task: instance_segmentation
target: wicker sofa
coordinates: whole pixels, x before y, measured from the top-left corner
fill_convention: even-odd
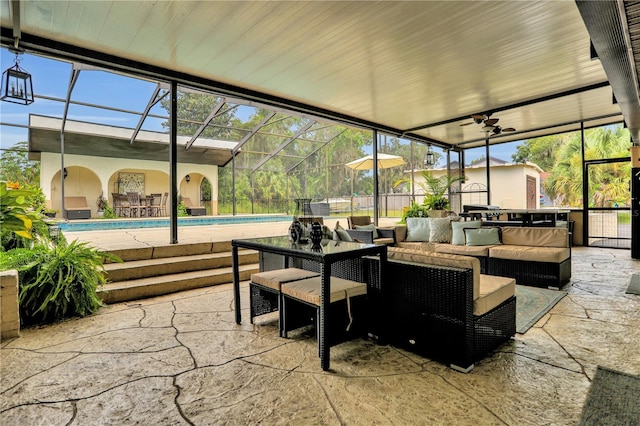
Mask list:
[[[570,234],[567,228],[559,227],[514,227],[510,226],[496,227],[500,239],[499,244],[476,245],[444,243],[424,241],[408,241],[408,231],[406,226],[397,226],[395,230],[396,247],[416,249],[426,252],[472,256],[479,260],[482,273],[515,278],[518,284],[558,289],[568,283],[571,277],[571,257]],[[464,228],[466,222],[458,222],[459,227]]]
[[[383,286],[383,299],[387,305],[383,311],[388,313],[386,334],[393,344],[445,363],[458,371],[469,372],[476,362],[508,340],[515,334],[516,316],[515,279],[481,274],[479,260],[473,257],[434,253],[398,248],[388,248],[387,278]]]

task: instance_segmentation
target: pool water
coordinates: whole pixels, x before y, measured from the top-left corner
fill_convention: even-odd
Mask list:
[[[169,218],[143,218],[141,219],[100,219],[78,220],[60,222],[57,224],[61,230],[68,232],[123,229],[169,227],[170,223]],[[178,226],[192,226],[215,225],[270,222],[291,221],[293,216],[283,215],[257,215],[233,216],[214,216],[178,217]]]

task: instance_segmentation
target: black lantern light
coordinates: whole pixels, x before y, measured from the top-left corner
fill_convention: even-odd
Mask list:
[[[10,49],[10,51],[16,55],[15,60],[15,65],[5,70],[2,76],[2,84],[0,96],[0,100],[19,104],[28,105],[34,102],[34,99],[31,75],[26,70],[22,69],[19,65],[20,60],[19,56],[24,52],[18,49]]]
[[[424,160],[424,166],[427,167],[433,166],[435,163],[435,156],[432,149],[431,145],[428,145],[427,152],[425,155]]]
[[[189,183],[191,179],[189,174],[188,173],[185,177],[186,182]]]

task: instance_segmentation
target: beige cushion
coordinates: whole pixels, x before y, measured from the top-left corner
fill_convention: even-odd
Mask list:
[[[71,196],[64,198],[65,202],[65,209],[70,210],[90,210],[87,204],[86,197],[82,196]]]
[[[473,246],[457,245],[442,243],[435,243],[434,246],[434,251],[437,253],[444,253],[464,255],[485,257],[489,257],[489,248],[492,246]]]
[[[388,249],[388,258],[410,262],[441,266],[453,267],[469,269],[473,269],[473,291],[474,299],[478,297],[479,292],[480,274],[480,262],[477,258],[469,256],[464,256],[441,253],[429,253],[421,251],[393,247]]]
[[[474,315],[478,316],[487,313],[511,297],[515,295],[515,279],[511,278],[481,274],[480,278],[479,297],[474,300]]]
[[[569,258],[571,253],[569,248],[541,247],[536,247],[513,245],[502,245],[489,248],[489,256],[495,258],[515,260],[520,260],[540,262],[547,262],[560,263]]]
[[[373,240],[374,244],[387,245],[393,245],[394,243],[394,239],[392,238],[386,238],[382,237],[384,238],[377,238]]]
[[[535,227],[502,227],[502,243],[506,245],[516,245],[542,247],[569,247],[568,234],[568,228]]]
[[[286,268],[251,274],[251,282],[279,291],[281,290],[281,284],[288,282],[320,276],[318,273],[296,268]]]
[[[395,231],[396,241],[405,241],[407,237],[407,226],[405,225],[398,225],[394,227]]]
[[[321,304],[321,277],[315,277],[302,280],[294,281],[282,284],[282,293],[318,306]],[[365,295],[367,292],[366,284],[358,282],[334,277],[330,277],[330,284],[331,289],[330,300],[330,304],[350,297]]]
[[[427,242],[415,242],[399,241],[401,242],[396,242],[395,247],[402,248],[414,250],[420,250],[426,252],[433,252],[435,244]]]

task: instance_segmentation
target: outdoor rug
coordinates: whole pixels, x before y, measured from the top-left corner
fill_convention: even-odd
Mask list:
[[[516,331],[520,334],[524,334],[530,328],[544,315],[564,297],[567,293],[566,291],[554,290],[520,285],[516,285],[516,297],[517,301],[516,310]]]
[[[582,413],[579,426],[603,425],[630,426],[636,426],[640,424],[640,377],[598,366],[593,380],[590,386]]]
[[[626,291],[627,295],[628,294],[640,295],[640,275],[638,274],[632,274],[631,278],[630,283]]]

